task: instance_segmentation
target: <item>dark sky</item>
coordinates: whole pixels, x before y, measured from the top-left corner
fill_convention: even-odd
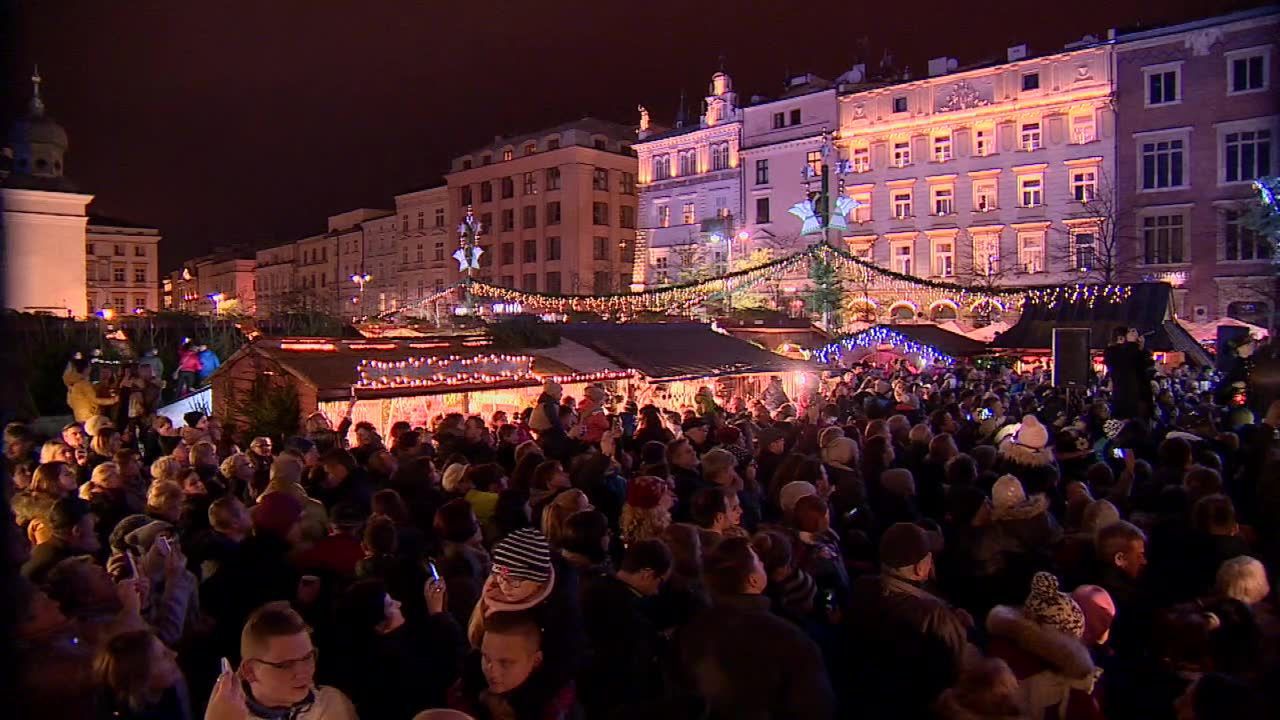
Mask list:
[[[393,194],[436,184],[450,157],[500,135],[532,130],[589,114],[632,124],[637,103],[648,105],[656,122],[669,122],[683,87],[695,109],[721,54],[741,96],[776,94],[787,73],[813,72],[832,79],[857,61],[857,37],[868,36],[872,65],[886,47],[919,76],[928,57],[951,55],[963,65],[1002,54],[1007,45],[1026,42],[1036,53],[1114,26],[1165,24],[1261,3],[1244,0],[1137,0],[874,2],[705,0],[597,1],[514,0],[19,0],[6,55],[7,117],[25,107],[32,63],[39,62],[49,111],[69,132],[68,176],[96,197],[91,211],[162,228],[162,268],[218,245],[241,243],[263,246],[322,230],[326,215],[361,206],[391,207]]]

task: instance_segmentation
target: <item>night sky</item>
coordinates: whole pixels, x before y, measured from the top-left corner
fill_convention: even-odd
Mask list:
[[[161,228],[163,270],[217,245],[240,243],[260,247],[323,230],[326,215],[361,206],[392,207],[392,195],[439,183],[450,158],[499,135],[531,130],[588,115],[634,124],[638,102],[647,105],[657,123],[669,124],[683,87],[694,113],[721,55],[741,97],[778,94],[786,75],[809,71],[831,79],[862,59],[874,67],[886,48],[921,77],[928,57],[951,55],[964,65],[1003,55],[1006,46],[1026,42],[1034,53],[1051,50],[1091,33],[1103,37],[1108,27],[1164,24],[1265,3],[1234,0],[1073,0],[1069,2],[828,2],[673,1],[440,0],[347,2],[306,0],[21,0],[6,49],[6,121],[26,106],[32,62],[40,64],[48,110],[69,132],[68,176],[96,198],[90,211]],[[858,38],[867,37],[867,57],[858,58]]]

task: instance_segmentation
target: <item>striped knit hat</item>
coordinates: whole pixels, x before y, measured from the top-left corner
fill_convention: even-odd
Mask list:
[[[493,547],[492,564],[493,573],[541,583],[549,580],[551,576],[551,563],[550,546],[545,536],[538,529],[524,528],[513,532]]]

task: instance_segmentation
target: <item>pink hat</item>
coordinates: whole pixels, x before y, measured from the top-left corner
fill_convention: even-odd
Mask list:
[[[1106,590],[1096,585],[1081,585],[1070,594],[1083,611],[1085,618],[1085,625],[1082,641],[1088,645],[1103,644],[1107,639],[1117,611],[1114,602]]]

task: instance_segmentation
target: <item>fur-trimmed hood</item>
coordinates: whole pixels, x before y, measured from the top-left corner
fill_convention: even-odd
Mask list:
[[[1028,519],[1047,512],[1049,508],[1049,500],[1045,494],[1035,494],[1016,504],[1008,506],[998,506],[993,508],[992,517],[996,520],[1013,520]]]
[[[1032,655],[1046,666],[1048,670],[1074,680],[1086,680],[1094,674],[1095,668],[1087,648],[1077,639],[1054,629],[1037,624],[1018,608],[999,605],[991,610],[987,617],[986,628],[993,638],[1002,638],[1021,650]]]
[[[999,445],[998,454],[1000,458],[1010,463],[1029,468],[1051,466],[1055,462],[1052,450],[1048,448],[1036,449],[1019,444],[1012,438],[1007,438]]]

